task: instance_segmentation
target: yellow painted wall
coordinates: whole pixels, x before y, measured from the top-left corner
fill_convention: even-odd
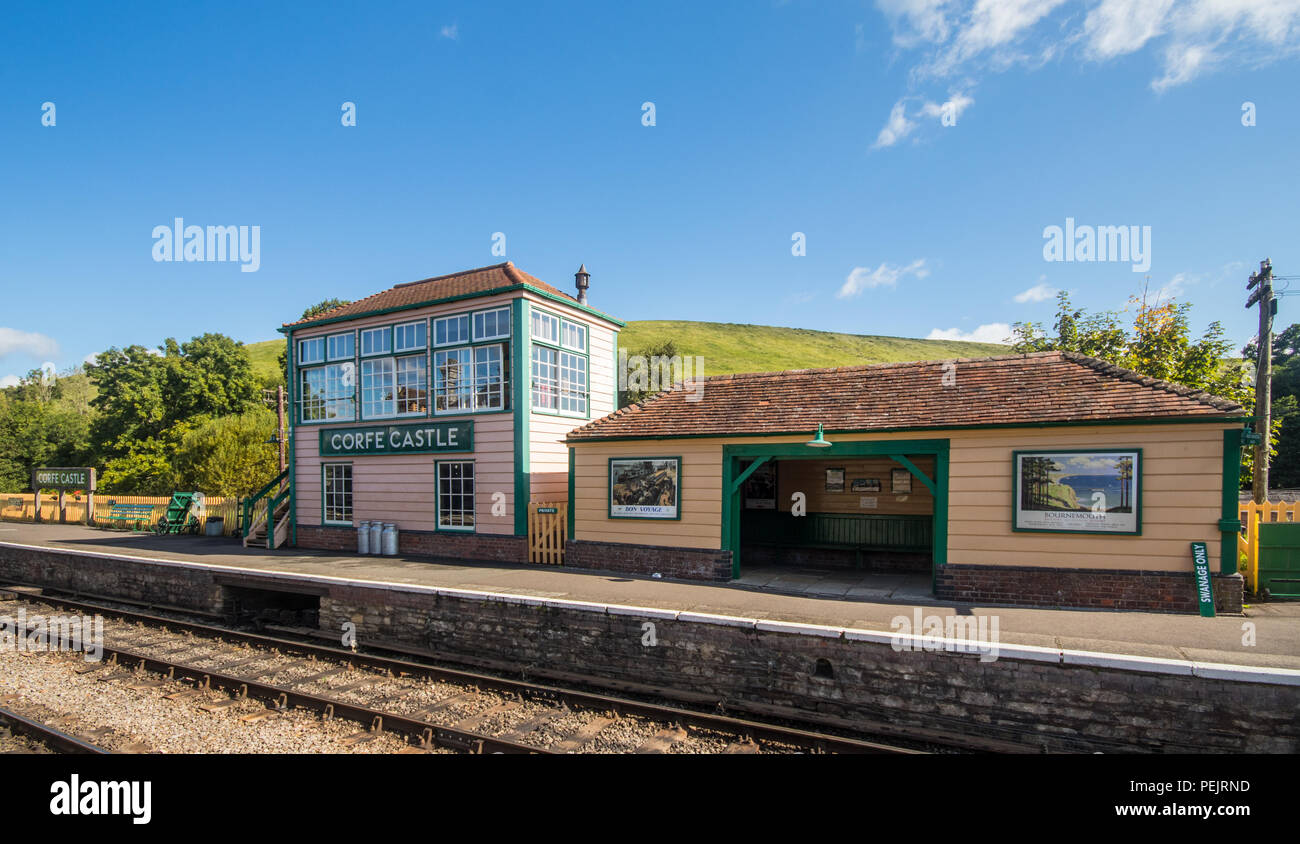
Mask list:
[[[954,564],[1015,565],[1074,568],[1191,571],[1189,542],[1204,541],[1210,546],[1212,571],[1219,571],[1223,430],[1230,425],[1208,423],[1155,425],[1066,427],[956,431],[913,431],[902,434],[827,434],[833,442],[926,439],[949,439],[949,511],[947,561]],[[711,549],[721,548],[722,444],[803,442],[807,436],[631,441],[583,443],[575,446],[575,539]],[[1018,533],[1012,531],[1012,452],[1019,449],[1142,448],[1142,536]],[[608,518],[608,461],[609,457],[682,456],[681,521],[632,521]]]

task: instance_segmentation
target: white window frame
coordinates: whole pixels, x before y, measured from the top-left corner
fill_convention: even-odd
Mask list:
[[[530,338],[549,344],[559,346],[561,317],[542,310],[532,309],[530,317]],[[554,327],[553,336],[538,334],[539,320],[543,326],[550,325]]]
[[[584,323],[563,319],[561,326],[561,341],[559,345],[563,348],[584,353],[588,353],[588,326]],[[570,328],[580,333],[581,343],[577,345],[569,344],[567,335]]]
[[[430,339],[434,348],[442,348],[466,345],[471,342],[472,328],[472,321],[468,312],[443,316],[434,317]],[[453,340],[445,340],[440,342],[437,340],[439,324],[456,322],[464,320],[464,333],[458,332],[458,337]]]
[[[389,418],[396,416],[396,360],[390,356],[363,359],[360,366],[361,404],[361,418],[367,420]],[[371,399],[371,394],[388,390],[388,398]],[[387,381],[375,386],[374,378],[387,376]],[[376,405],[382,408],[377,412],[372,410]]]
[[[428,343],[428,324],[426,319],[398,324],[393,327],[392,354],[401,355],[426,350]],[[399,338],[405,329],[415,329],[417,336],[422,329],[426,337],[422,341],[410,346],[400,345]]]
[[[355,332],[345,332],[343,333],[329,335],[324,338],[326,341],[326,360],[331,361],[351,360],[355,357],[356,345],[356,337]],[[350,348],[348,352],[344,354],[336,354],[332,351],[336,342],[346,339],[350,341]]]
[[[305,338],[298,341],[298,354],[297,365],[304,366],[324,363],[326,360],[326,338],[323,336],[317,337]],[[319,344],[319,356],[308,357],[305,350],[311,344]]]
[[[447,461],[435,461],[435,481],[436,485],[435,504],[435,518],[438,531],[461,532],[475,532],[477,519],[476,504],[476,473],[474,461],[449,460]],[[449,485],[459,480],[461,487],[461,491],[445,493],[450,497],[462,499],[468,498],[469,508],[453,511],[463,520],[467,514],[470,524],[444,524],[443,517],[444,492],[443,487],[443,468],[455,465],[468,466],[470,473],[469,481],[470,489],[467,494],[464,489],[465,476],[458,479],[448,478]]]
[[[395,365],[395,408],[397,417],[420,417],[427,416],[430,405],[430,393],[428,379],[428,360],[427,353],[410,355],[402,355],[394,357]],[[401,407],[404,401],[409,403],[415,399],[403,398],[402,393],[404,389],[410,389],[411,385],[403,383],[403,374],[402,364],[409,361],[415,361],[417,365],[414,370],[419,376],[419,385],[423,395],[421,400],[425,410],[402,411]]]
[[[433,353],[433,374],[434,382],[432,407],[435,415],[453,415],[473,412],[474,397],[473,386],[473,368],[474,358],[471,346],[459,346],[455,348],[439,349]],[[449,392],[443,371],[446,360],[457,358],[458,369],[454,392]],[[441,400],[453,395],[463,399],[467,404],[452,408],[440,408]]]
[[[472,374],[473,403],[475,412],[501,411],[506,409],[506,348],[504,344],[486,344],[473,347],[471,360]],[[499,375],[494,379],[486,372],[480,373],[480,367],[489,368],[494,362],[498,365]],[[496,404],[480,404],[480,398],[485,394],[489,400],[495,398]],[[492,350],[496,350],[497,354],[495,362],[488,358]],[[486,358],[480,361],[480,354]]]
[[[355,364],[349,360],[342,362],[309,367],[299,369],[299,420],[303,423],[313,423],[343,421],[355,421],[358,407],[357,397],[356,370]],[[319,396],[309,399],[303,386],[310,373],[321,372],[324,382]],[[335,404],[347,403],[351,405],[351,413],[329,416],[328,412]],[[318,418],[308,418],[308,407],[319,408],[322,415]],[[350,379],[346,371],[350,366],[352,373]],[[331,391],[336,385],[339,389],[337,393]]]
[[[360,330],[359,349],[361,357],[378,357],[392,354],[393,338],[392,326],[382,326],[382,327]],[[380,335],[381,331],[386,338],[386,342],[383,349],[366,351],[367,340],[371,337]]]
[[[563,415],[587,416],[590,394],[589,383],[590,379],[589,360],[586,355],[570,351],[560,350],[557,356],[557,370],[559,383],[558,394],[558,412]],[[576,373],[581,370],[581,386],[575,389],[574,383],[577,379],[565,373]],[[581,405],[577,409],[564,407],[566,400],[573,405]],[[572,362],[579,363],[581,367],[573,366]]]
[[[559,350],[549,346],[534,346],[530,358],[530,387],[532,408],[546,411],[558,412],[559,404]],[[549,356],[553,359],[546,361],[540,361],[541,365],[550,369],[553,374],[549,376],[538,374],[539,358]],[[549,392],[550,404],[543,400]]]
[[[322,522],[327,525],[352,525],[355,512],[354,502],[355,486],[355,478],[352,463],[323,463],[321,467],[322,492]],[[335,470],[346,469],[347,474],[346,481],[347,487],[346,491],[330,491],[329,486],[329,475],[331,469]],[[347,520],[335,519],[330,519],[332,498],[338,499],[340,515],[342,510],[346,508]]]
[[[473,342],[482,342],[501,339],[508,339],[511,335],[509,306],[472,313],[472,324]],[[492,315],[499,329],[504,324],[504,330],[494,334],[480,333],[480,320],[486,321],[487,315]]]

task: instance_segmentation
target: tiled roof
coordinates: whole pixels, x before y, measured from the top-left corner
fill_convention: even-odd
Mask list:
[[[568,441],[694,435],[811,432],[821,423],[826,432],[961,426],[1002,425],[1186,417],[1230,417],[1243,411],[1239,405],[1204,392],[1152,378],[1080,354],[1058,351],[1006,356],[718,376],[703,379],[701,400],[690,401],[700,385],[662,393],[569,432]],[[943,386],[945,371],[950,371],[952,386]]]
[[[375,312],[419,306],[437,300],[481,294],[526,286],[577,305],[576,298],[517,268],[510,262],[503,263],[397,285],[384,291],[333,309],[310,318],[284,324],[287,328],[343,318],[364,316]],[[614,322],[618,321],[585,305],[581,306]]]

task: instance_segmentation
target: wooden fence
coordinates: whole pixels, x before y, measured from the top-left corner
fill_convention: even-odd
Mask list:
[[[115,504],[148,504],[153,506],[152,517],[146,521],[151,526],[162,517],[171,496],[136,496],[96,492],[94,520],[100,528],[122,528],[122,523],[109,523],[107,519]],[[238,535],[241,506],[239,498],[206,497],[205,514],[201,522],[201,531],[205,530],[208,518],[219,517],[223,519],[223,536]],[[0,521],[34,521],[35,503],[33,493],[0,493]],[[68,523],[82,523],[86,518],[87,496],[67,494],[65,501],[65,518]],[[40,495],[40,512],[42,522],[58,523],[59,519],[58,494],[46,494]]]
[[[1242,529],[1238,536],[1238,567],[1246,581],[1248,589],[1252,592],[1258,592],[1258,540],[1260,523],[1295,522],[1300,521],[1300,502],[1265,502],[1259,505],[1251,501],[1239,503],[1239,517],[1242,523]]]

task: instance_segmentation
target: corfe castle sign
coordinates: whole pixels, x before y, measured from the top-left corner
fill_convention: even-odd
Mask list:
[[[458,421],[454,422],[428,422],[413,424],[328,429],[319,431],[319,452],[321,456],[337,457],[342,456],[390,454],[417,454],[447,452],[473,452],[473,421]]]

